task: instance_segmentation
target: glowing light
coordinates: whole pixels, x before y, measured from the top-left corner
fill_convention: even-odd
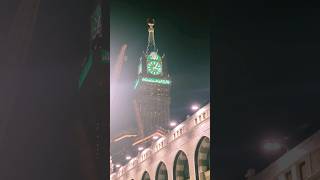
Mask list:
[[[169,127],[174,127],[178,124],[174,121],[171,121],[169,125],[171,126]]]
[[[163,84],[171,84],[171,81],[166,79],[151,78],[144,77],[143,79],[142,77],[142,81],[154,83]]]
[[[147,69],[148,73],[155,75],[157,75],[161,74],[162,70],[162,64],[160,62],[152,61],[147,64]]]
[[[156,140],[160,137],[158,136],[153,136],[153,139]]]
[[[132,157],[128,155],[127,157],[126,155],[126,160],[130,160],[131,158]]]
[[[123,139],[132,137],[136,137],[138,135],[132,134],[127,134],[123,135],[113,140],[115,142],[119,141]]]
[[[122,166],[120,164],[116,164],[116,168],[120,168]]]
[[[138,147],[138,151],[142,151],[144,148],[142,147]]]
[[[199,109],[200,108],[199,105],[192,105],[191,108],[194,112],[195,111]]]
[[[282,145],[280,143],[276,142],[267,142],[263,145],[263,149],[267,150],[268,151],[276,151],[281,149]]]
[[[139,83],[140,79],[137,79],[134,86],[134,89],[136,89]]]

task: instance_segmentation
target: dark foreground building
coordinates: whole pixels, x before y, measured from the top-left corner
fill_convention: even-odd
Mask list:
[[[108,91],[110,82],[109,51],[109,31],[108,27],[109,21],[107,17],[108,6],[106,2],[101,0],[102,1],[96,1],[91,18],[91,25],[90,44],[89,51],[82,69],[79,80],[80,106],[80,111],[83,115],[82,124],[84,131],[83,139],[84,149],[81,155],[83,156],[82,164],[86,164],[83,170],[87,172],[86,175],[89,179],[105,180],[109,176],[107,176],[109,168],[109,156],[107,156],[109,149],[109,95]]]
[[[297,146],[285,154],[280,158],[268,167],[258,174],[254,175],[252,171],[252,173],[247,175],[247,180],[320,180],[320,130],[313,135],[305,140]]]

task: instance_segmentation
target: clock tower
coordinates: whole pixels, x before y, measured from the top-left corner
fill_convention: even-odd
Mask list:
[[[142,55],[139,60],[138,71],[138,75],[134,86],[135,94],[134,105],[138,124],[139,132],[142,137],[148,136],[158,129],[163,129],[167,128],[169,119],[170,111],[170,92],[171,80],[167,68],[165,56],[160,54],[157,49],[155,43],[155,24],[154,19],[149,18],[147,19],[148,37],[148,42],[146,50]]]

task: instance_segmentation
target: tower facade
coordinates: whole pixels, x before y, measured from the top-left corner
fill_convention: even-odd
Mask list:
[[[170,112],[170,92],[171,80],[168,71],[165,56],[163,55],[161,56],[156,47],[155,40],[155,24],[154,19],[149,18],[147,21],[148,35],[148,42],[146,50],[142,55],[139,60],[138,71],[138,75],[134,86],[135,92],[135,97],[134,102],[138,127],[140,131],[140,135],[145,136],[149,135],[159,128],[166,128],[168,124]]]
[[[89,157],[82,162],[87,165],[85,171],[90,171],[89,177],[93,180],[105,180],[107,177],[110,163],[107,161],[111,158],[107,155],[109,151],[108,145],[109,137],[109,108],[110,110],[109,101],[109,93],[108,93],[110,81],[109,51],[109,31],[108,27],[109,21],[107,14],[108,10],[108,3],[104,0],[96,0],[94,3],[94,8],[91,17],[91,29],[88,54],[84,63],[80,74],[78,86],[80,95],[81,105],[79,113],[82,113],[83,123],[83,127],[86,137],[85,143],[88,150],[81,155],[84,157]]]

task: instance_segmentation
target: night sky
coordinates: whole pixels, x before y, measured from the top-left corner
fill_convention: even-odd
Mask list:
[[[214,112],[213,133],[214,137],[213,148],[214,163],[213,172],[218,180],[243,179],[247,168],[255,168],[258,172],[280,156],[283,152],[268,154],[262,151],[260,147],[263,141],[271,138],[279,140],[291,148],[320,128],[318,104],[320,99],[319,66],[320,36],[319,9],[313,8],[302,8],[304,4],[299,4],[299,8],[266,8],[273,6],[267,3],[254,1],[246,2],[227,1],[223,2],[218,1],[215,5],[212,21],[212,29],[211,44],[213,55]]]

